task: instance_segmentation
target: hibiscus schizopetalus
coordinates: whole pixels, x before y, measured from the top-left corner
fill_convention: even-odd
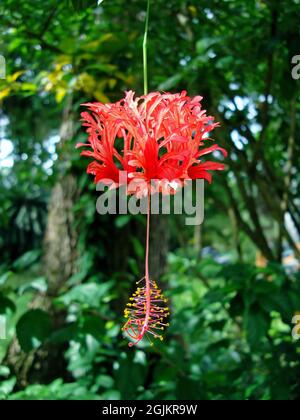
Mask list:
[[[170,312],[166,305],[166,301],[156,283],[149,275],[149,250],[151,195],[156,192],[164,194],[174,194],[190,179],[205,179],[210,183],[212,179],[211,171],[224,169],[224,164],[202,159],[217,150],[226,155],[226,151],[215,144],[205,147],[206,143],[210,142],[209,133],[218,125],[202,108],[200,95],[191,99],[185,92],[175,94],[155,92],[136,98],[134,92],[129,91],[121,101],[109,104],[95,103],[84,104],[90,112],[82,112],[82,120],[88,134],[88,143],[79,143],[77,147],[87,147],[81,154],[93,159],[86,171],[93,175],[96,183],[101,181],[115,188],[119,187],[122,183],[127,183],[128,194],[134,194],[138,197],[148,196],[147,233],[145,267],[145,276],[141,281],[141,285],[133,295],[125,311],[126,322],[123,329],[131,340],[130,345],[138,344],[147,333],[150,342],[152,337],[162,339],[161,331],[168,325],[166,319]],[[122,177],[120,173],[126,173],[126,177]]]

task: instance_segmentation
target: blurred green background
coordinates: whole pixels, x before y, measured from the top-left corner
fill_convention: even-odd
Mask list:
[[[85,173],[87,161],[73,147],[86,137],[80,126],[80,104],[87,101],[114,101],[120,99],[127,88],[142,94],[143,89],[141,53],[146,0],[104,0],[99,7],[95,1],[2,0],[0,6],[0,54],[6,58],[6,79],[0,80],[0,314],[6,321],[7,337],[0,339],[0,399],[261,399],[300,399],[300,342],[292,338],[293,318],[300,310],[300,241],[299,170],[300,164],[299,105],[300,81],[292,78],[292,57],[300,53],[300,0],[156,0],[152,2],[149,48],[150,89],[175,92],[186,89],[190,95],[202,94],[205,108],[222,124],[213,135],[229,153],[226,172],[214,175],[214,184],[206,188],[204,224],[200,227],[184,226],[184,216],[159,216],[153,221],[151,263],[153,275],[170,299],[171,319],[164,341],[151,348],[146,342],[131,350],[122,336],[123,308],[143,270],[145,223],[144,216],[98,216],[95,210],[97,193],[91,179]]]

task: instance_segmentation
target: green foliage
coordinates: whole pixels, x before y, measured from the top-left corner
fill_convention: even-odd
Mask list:
[[[11,400],[96,400],[100,398],[98,396],[90,392],[84,387],[82,387],[75,383],[64,384],[62,380],[59,379],[48,385],[44,386],[40,385],[32,385],[26,388],[26,390],[14,394],[7,399]]]
[[[111,298],[112,294],[109,292],[113,285],[112,281],[103,284],[89,283],[76,286],[56,300],[57,303],[61,303],[67,307],[73,303],[79,304],[83,306],[98,308],[102,301],[108,302]]]
[[[200,241],[211,256],[199,257],[193,228],[184,225],[184,218],[170,215],[170,249],[167,275],[158,281],[171,301],[171,318],[164,342],[151,346],[147,341],[130,350],[121,333],[123,308],[136,280],[141,277],[144,248],[144,219],[134,216],[100,216],[95,213],[96,191],[85,172],[86,164],[74,148],[75,143],[87,140],[79,125],[80,103],[96,100],[105,102],[119,100],[124,90],[134,89],[140,95],[143,86],[141,53],[146,1],[109,0],[100,4],[95,0],[47,1],[47,8],[41,0],[2,0],[0,4],[0,53],[5,56],[7,78],[0,81],[0,154],[3,142],[9,141],[12,151],[0,163],[0,315],[6,317],[6,340],[0,340],[0,399],[147,399],[262,400],[299,398],[300,346],[291,334],[293,316],[300,311],[300,274],[288,275],[279,263],[283,245],[292,246],[291,236],[282,231],[284,196],[288,193],[288,211],[299,235],[300,149],[299,122],[299,83],[291,79],[291,57],[299,53],[299,1],[220,0],[157,0],[152,2],[149,37],[149,61],[150,89],[178,91],[185,89],[191,94],[203,94],[205,108],[222,123],[216,134],[229,152],[227,177],[216,174],[214,183],[206,190],[205,215]],[[48,289],[48,280],[45,275],[43,242],[52,187],[70,174],[79,182],[71,227],[78,237],[75,272],[53,296]],[[74,138],[61,140],[67,114],[74,127]],[[265,268],[255,266],[255,257],[262,254],[270,261]],[[294,141],[289,163],[288,139]],[[290,164],[291,185],[285,185]]]
[[[122,323],[120,304],[120,297],[113,292],[117,286],[116,281],[107,279],[100,283],[92,280],[73,287],[56,299],[55,304],[65,315],[65,322],[56,331],[51,328],[50,315],[40,310],[24,310],[22,301],[14,299],[14,305],[8,297],[1,307],[6,307],[9,315],[16,312],[16,305],[23,314],[14,325],[19,342],[24,352],[30,354],[34,348],[63,345],[63,356],[66,360],[71,382],[53,378],[49,384],[28,386],[22,391],[12,392],[15,387],[15,379],[4,366],[0,373],[4,378],[1,389],[2,398],[15,399],[215,399],[295,399],[300,392],[298,379],[300,372],[299,345],[291,336],[291,319],[300,306],[299,277],[288,278],[277,264],[261,270],[250,265],[236,264],[221,266],[210,259],[204,259],[198,262],[185,256],[185,251],[170,255],[168,274],[161,283],[164,289],[168,283],[168,294],[171,301],[171,324],[166,334],[166,341],[152,347],[145,342],[135,349],[129,349],[121,334],[120,327]],[[23,289],[23,298],[28,294],[28,289]],[[14,291],[19,294],[21,289],[19,285]]]
[[[93,2],[92,2],[89,0],[69,0],[71,4],[72,7],[77,11],[79,11],[85,9],[89,7],[95,7],[97,3],[98,6],[99,5],[104,1],[102,0],[96,0]]]
[[[16,332],[19,343],[23,351],[28,352],[36,348],[40,347],[43,342],[48,338],[52,329],[50,316],[45,312],[39,309],[27,311],[20,319],[16,327]]]

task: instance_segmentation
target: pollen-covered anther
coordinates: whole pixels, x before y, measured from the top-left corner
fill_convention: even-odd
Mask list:
[[[141,341],[145,335],[146,335],[152,345],[150,337],[162,340],[164,338],[155,331],[163,331],[165,327],[169,325],[169,324],[163,322],[165,318],[169,315],[169,308],[164,307],[166,300],[163,295],[161,289],[159,289],[155,281],[151,280],[149,282],[149,288],[147,289],[146,285],[142,287],[138,287],[136,291],[129,300],[135,302],[127,304],[127,307],[124,312],[124,316],[128,319],[122,330],[125,332],[128,337],[132,340],[129,344],[131,347]],[[141,284],[140,280],[137,284]]]

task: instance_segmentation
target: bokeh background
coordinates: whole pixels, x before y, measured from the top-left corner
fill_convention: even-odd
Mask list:
[[[300,231],[299,168],[300,164],[299,107],[300,81],[292,78],[292,57],[300,53],[300,0],[156,0],[152,2],[149,48],[150,89],[175,92],[185,89],[191,95],[202,94],[205,108],[222,124],[213,136],[229,153],[225,173],[214,174],[214,184],[205,188],[205,223],[200,227],[185,226],[183,215],[159,216],[152,223],[151,271],[171,301],[171,320],[164,341],[152,347],[146,342],[131,350],[122,336],[123,308],[143,272],[145,221],[143,216],[98,216],[94,208],[98,194],[85,171],[87,163],[73,147],[86,137],[80,126],[80,104],[87,101],[114,101],[121,98],[125,90],[132,89],[141,95],[143,89],[141,53],[146,0],[105,0],[98,6],[96,1],[0,0],[0,54],[6,58],[6,79],[0,81],[0,316],[6,319],[6,338],[0,340],[0,399],[261,399],[298,399],[300,395],[300,342],[292,338],[293,318],[300,310]]]

